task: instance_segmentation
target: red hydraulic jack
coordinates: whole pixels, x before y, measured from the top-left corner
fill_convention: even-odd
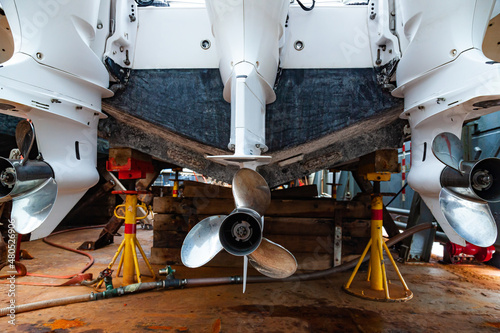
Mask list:
[[[382,237],[383,217],[383,204],[382,195],[380,192],[380,181],[386,181],[390,180],[390,173],[379,173],[375,174],[367,175],[367,180],[374,180],[374,192],[372,195],[371,208],[372,212],[371,227],[371,238],[347,283],[343,287],[346,292],[353,295],[370,300],[392,302],[410,300],[413,296],[402,276],[389,250]],[[391,284],[387,277],[383,254],[384,250],[392,265],[402,285],[402,286]],[[368,251],[370,249],[370,258],[367,279],[354,281],[355,276]]]
[[[137,194],[147,194],[147,191],[124,190],[126,191],[113,191],[112,194],[122,194],[126,195],[125,204],[118,205],[115,209],[114,214],[116,217],[125,220],[125,235],[123,240],[108,267],[110,270],[123,250],[118,266],[117,277],[123,267],[123,284],[124,286],[136,283],[135,278],[137,276],[137,282],[142,282],[142,276],[140,271],[136,247],[141,254],[153,278],[156,279],[156,275],[145,254],[136,236],[136,221],[147,217],[147,213],[143,216],[137,217],[137,208],[141,207],[148,213],[148,208],[144,203],[138,204]],[[117,149],[110,149],[110,157],[107,163],[107,171],[118,171],[119,175],[119,179],[137,179],[146,178],[146,173],[153,172],[153,166],[150,160],[142,154],[127,148],[121,148]],[[118,214],[118,209],[123,206],[125,211],[124,216]],[[102,282],[98,286],[102,284]]]
[[[452,263],[462,263],[467,262],[467,256],[473,256],[477,262],[486,262],[492,259],[495,249],[494,245],[487,247],[479,247],[468,242],[465,247],[459,245],[451,242],[446,243],[445,251],[448,253],[445,253],[445,259],[447,255]]]

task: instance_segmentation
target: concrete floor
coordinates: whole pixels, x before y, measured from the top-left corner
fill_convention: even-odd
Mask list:
[[[245,294],[241,294],[241,285],[221,286],[164,291],[153,291],[111,299],[70,305],[17,314],[15,326],[8,324],[5,317],[0,318],[0,332],[254,332],[496,332],[500,332],[500,270],[485,265],[447,266],[435,262],[427,264],[398,265],[414,295],[413,299],[405,303],[385,303],[369,301],[348,295],[340,288],[348,279],[350,272],[341,273],[326,279],[293,283],[250,284]],[[78,271],[89,260],[85,257],[51,247],[39,240],[22,245],[36,258],[24,263],[30,273],[67,274]],[[16,303],[21,304],[73,295],[89,294],[93,289],[85,286],[48,287],[16,285]],[[93,229],[50,236],[52,241],[75,248],[85,240],[94,240],[101,230]],[[240,270],[207,268],[195,269],[177,267],[176,278],[183,278],[240,275]],[[122,238],[117,236],[114,244],[94,252],[95,264],[88,270],[96,276],[110,261]],[[148,255],[151,245],[152,231],[138,229],[138,237]],[[9,301],[6,285],[0,285],[0,307],[6,307]],[[18,281],[53,282],[46,279],[30,277],[22,277]],[[114,279],[116,287],[120,279]],[[142,272],[147,272],[144,265]]]

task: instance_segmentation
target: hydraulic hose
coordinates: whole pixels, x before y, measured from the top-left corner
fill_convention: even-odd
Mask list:
[[[29,273],[26,268],[21,262],[15,262],[18,273],[13,275],[17,276],[15,277],[29,276],[46,278],[65,279],[70,279],[78,277],[74,280],[67,281],[71,284],[75,283],[79,283],[82,279],[86,278],[91,275],[84,275],[83,273],[87,271],[94,263],[94,259],[93,256],[86,252],[74,249],[58,244],[52,242],[47,239],[48,237],[68,232],[91,229],[100,228],[106,227],[104,225],[98,225],[94,226],[88,226],[64,230],[55,232],[48,236],[43,238],[43,242],[49,245],[69,251],[82,255],[87,256],[90,260],[78,273],[65,276],[51,275],[33,273]],[[59,284],[55,283],[48,283],[32,282],[16,281],[16,284],[40,286],[54,286],[69,285],[66,283]],[[11,275],[1,275],[0,279],[4,279],[9,277]],[[8,284],[8,281],[0,281],[0,284]]]
[[[0,309],[0,316],[6,316],[10,314],[14,314],[42,309],[59,306],[70,304],[85,302],[90,300],[90,294],[86,294],[84,295],[80,295],[62,298],[48,300],[26,304],[13,307],[9,307]]]
[[[202,278],[190,279],[167,279],[156,282],[139,283],[102,292],[56,299],[9,307],[0,309],[0,317],[5,316],[11,313],[19,313],[52,307],[76,303],[105,299],[132,293],[141,292],[154,289],[177,289],[183,287],[198,287],[242,283],[241,275],[231,277]],[[321,271],[311,273],[297,274],[285,279],[275,279],[263,276],[248,276],[247,283],[288,282],[313,280],[323,278],[333,274],[348,270],[356,266],[358,258],[341,265]],[[417,225],[395,236],[386,242],[388,247],[392,246],[404,239],[418,232],[435,227],[432,223],[426,223]],[[368,260],[370,256],[367,254],[364,261]]]
[[[26,304],[8,307],[0,309],[0,317],[9,315],[10,314],[15,314],[53,307],[71,304],[98,300],[120,296],[131,293],[147,291],[148,290],[157,289],[180,288],[184,280],[172,279],[170,280],[164,280],[156,282],[138,283],[127,286],[101,292],[67,297],[42,301]]]

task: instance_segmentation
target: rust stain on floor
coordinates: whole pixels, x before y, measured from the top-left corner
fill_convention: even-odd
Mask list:
[[[229,309],[238,313],[251,314],[260,314],[271,317],[290,318],[300,319],[302,321],[307,322],[310,332],[342,332],[351,331],[355,332],[359,331],[364,332],[381,332],[383,327],[383,322],[381,316],[375,312],[364,310],[331,306],[293,306],[275,305],[271,306],[267,305],[242,305],[229,308]]]
[[[494,322],[487,322],[486,325],[492,327],[500,329],[500,322],[492,323]]]
[[[196,314],[178,314],[160,313],[148,313],[143,315],[150,317],[164,317],[181,318],[196,318],[199,316]]]
[[[218,320],[215,320],[212,326],[212,333],[220,333],[221,331],[221,319],[216,319]]]
[[[43,325],[49,327],[53,330],[62,329],[66,329],[70,328],[79,327],[86,325],[86,323],[78,319],[70,320],[62,319],[58,319],[51,323],[47,323]]]
[[[175,330],[175,332],[187,332],[190,330],[186,327],[177,327],[167,326],[157,325],[154,325],[150,326],[145,327],[150,330]]]
[[[152,325],[154,326],[149,326],[146,328],[153,330],[170,330],[174,327],[170,326],[166,326]]]
[[[137,326],[141,328],[141,332],[144,329],[154,331],[159,331],[178,332],[182,333],[186,332],[189,332],[189,328],[185,326],[180,326],[164,325],[160,325],[143,324],[141,325]]]

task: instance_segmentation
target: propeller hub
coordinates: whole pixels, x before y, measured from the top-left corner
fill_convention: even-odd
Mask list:
[[[233,237],[234,237],[236,241],[247,241],[251,236],[253,232],[253,231],[250,224],[246,221],[242,221],[239,223],[237,223],[233,225],[232,231]]]
[[[16,174],[14,169],[12,168],[8,168],[1,172],[0,177],[0,181],[1,185],[6,187],[11,188],[15,185],[16,179]]]
[[[483,200],[489,202],[496,202],[500,201],[500,159],[496,158],[486,158],[477,162],[466,162],[462,163],[463,167],[463,171],[459,172],[449,167],[444,168],[441,175],[441,183],[442,187],[447,188],[459,194],[470,198]]]
[[[238,256],[242,256],[250,254],[260,245],[262,238],[262,229],[261,216],[253,210],[245,208],[239,208],[234,211],[222,222],[219,233],[220,241],[225,250],[234,255]]]
[[[23,160],[11,160],[1,157],[0,158],[0,202],[9,200],[15,197],[29,192],[43,183],[48,179],[54,176],[52,169],[48,164],[42,161],[33,160],[23,165]]]
[[[493,184],[493,179],[492,175],[487,171],[489,170],[478,170],[477,172],[473,174],[472,179],[472,185],[474,189],[480,191],[489,189]]]

